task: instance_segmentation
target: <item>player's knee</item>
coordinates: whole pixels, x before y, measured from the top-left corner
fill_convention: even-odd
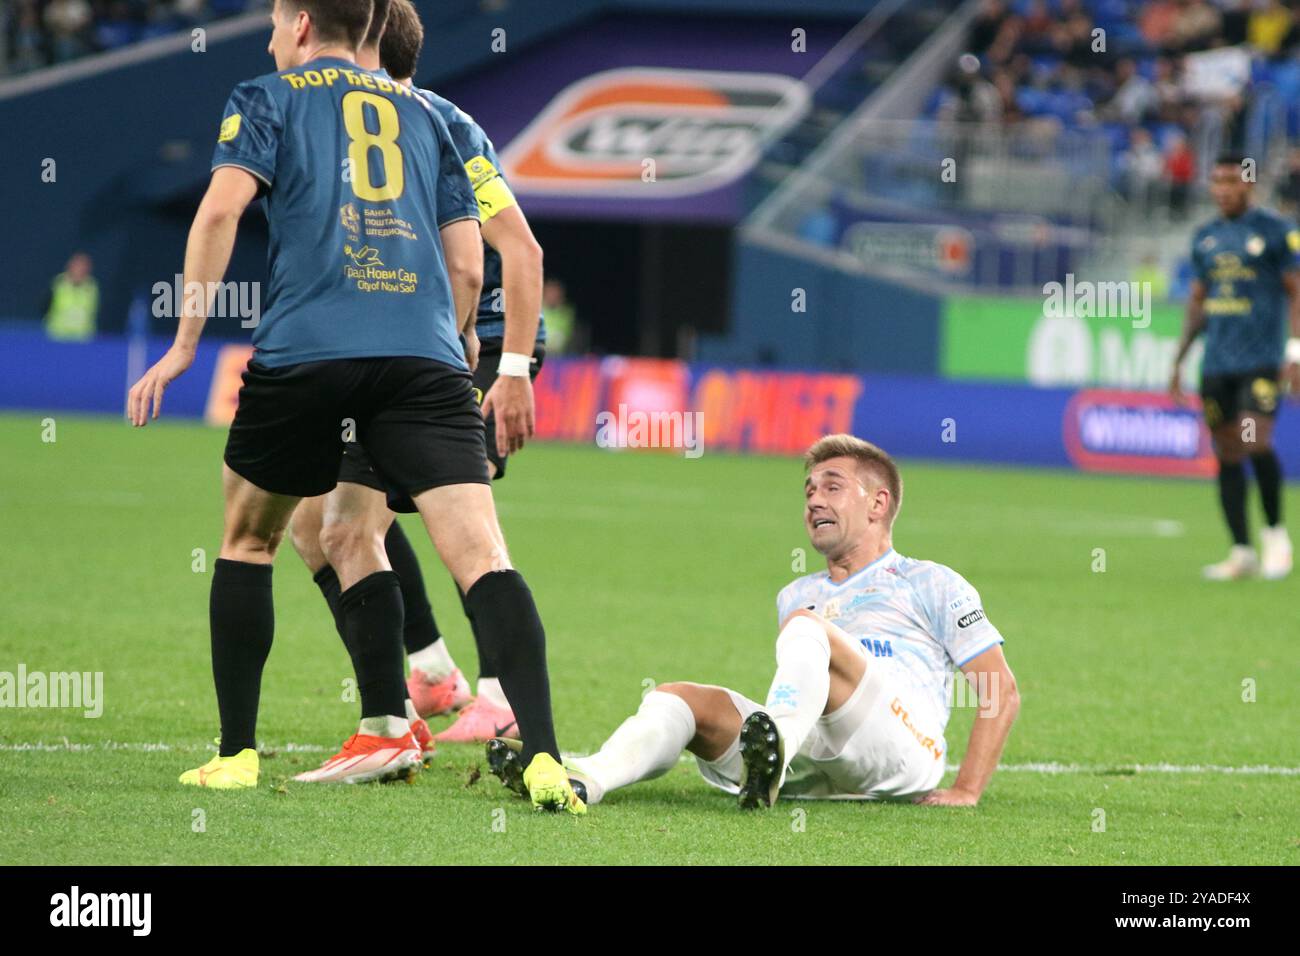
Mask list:
[[[657,685],[655,690],[660,692],[672,694],[681,698],[689,702],[689,698],[696,692],[701,689],[701,685],[696,684],[689,682],[670,682]]]
[[[274,557],[283,538],[284,532],[280,531],[267,534],[248,528],[228,529],[223,538],[220,555],[223,559],[251,563],[269,563]]]
[[[783,631],[787,625],[797,618],[808,618],[819,623],[823,619],[812,611],[805,608],[798,608],[785,617],[780,624]]]
[[[375,529],[362,522],[350,521],[327,522],[321,527],[319,535],[319,548],[328,562],[336,567],[364,556],[383,555],[383,538]]]
[[[829,658],[831,651],[825,621],[814,613],[801,609],[787,617],[777,637],[775,647],[778,660],[785,654],[796,650],[818,648]]]
[[[690,709],[695,719],[698,731],[707,733],[712,725],[711,717],[717,701],[713,699],[716,695],[727,696],[721,688],[689,682],[670,682],[656,686],[656,691],[673,695],[681,699]]]
[[[449,555],[439,552],[458,586],[465,594],[482,577],[492,572],[514,570],[504,544],[485,541],[478,547],[471,547],[460,553]]]
[[[731,743],[739,732],[740,715],[727,691],[721,687],[690,682],[669,682],[657,686],[656,691],[673,695],[683,701],[691,712],[695,727],[695,734],[688,746],[688,750],[707,759],[716,759]]]
[[[309,528],[301,525],[295,521],[290,528],[289,534],[292,545],[301,558],[315,571],[326,562],[320,543],[320,526],[313,525]]]

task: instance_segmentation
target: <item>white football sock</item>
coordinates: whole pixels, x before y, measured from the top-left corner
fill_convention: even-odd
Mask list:
[[[512,709],[497,678],[479,678],[477,682],[477,696],[493,706],[509,711]]]
[[[409,654],[408,658],[412,670],[419,670],[432,682],[439,682],[448,676],[455,670],[456,666],[448,650],[444,639],[440,639],[428,646]]]
[[[590,803],[597,803],[609,792],[636,782],[660,776],[676,764],[680,755],[696,733],[694,714],[684,700],[676,695],[656,690],[645,694],[637,713],[625,720],[606,741],[597,753],[585,758],[570,759],[569,763],[589,780],[588,794]]]
[[[829,672],[830,650],[829,641],[823,625],[807,617],[799,616],[791,620],[781,632],[776,643],[777,668],[767,698],[765,709],[775,722],[783,742],[785,762],[787,766],[797,754],[826,708],[830,682]]]
[[[410,733],[410,724],[406,718],[386,715],[364,718],[360,721],[359,734],[393,738],[403,736]]]
[[[412,699],[408,696],[405,701],[405,711],[408,724],[413,724],[416,720],[420,719],[419,715],[414,706]]]

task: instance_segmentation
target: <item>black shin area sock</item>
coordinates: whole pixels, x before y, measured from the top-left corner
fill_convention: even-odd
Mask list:
[[[341,633],[354,665],[362,707],[362,718],[385,716],[405,717],[406,689],[401,641],[403,618],[403,608],[400,588],[396,573],[389,571],[378,571],[366,577],[342,593],[340,599]]]
[[[1240,545],[1249,545],[1246,515],[1246,479],[1244,467],[1241,463],[1231,463],[1219,461],[1218,484],[1221,504],[1225,519],[1235,544]]]
[[[488,649],[485,645],[480,634],[480,630],[474,619],[464,593],[457,589],[465,615],[470,625],[476,648],[479,665],[478,679],[495,679],[499,677],[495,663]]]
[[[1281,522],[1281,493],[1283,476],[1280,461],[1275,451],[1271,448],[1251,457],[1252,465],[1261,496],[1263,508],[1269,527],[1277,527]]]
[[[441,638],[426,591],[422,570],[412,545],[397,521],[393,521],[386,535],[384,545],[392,569],[399,576],[405,616],[403,638],[407,654],[416,652],[437,642]]]
[[[215,563],[210,592],[210,618],[212,663],[221,727],[220,756],[232,756],[247,748],[254,748],[262,671],[272,645],[274,629],[274,609],[272,597],[272,567],[268,564],[256,564],[218,558]]]
[[[333,567],[327,564],[313,575],[313,579],[320,590],[328,606],[336,625],[337,630],[342,631],[340,612],[341,585]]]
[[[497,665],[499,679],[518,723],[523,747],[523,763],[526,768],[536,753],[544,752],[560,760],[554,730],[545,649],[545,634],[531,592],[521,575],[515,569],[485,573],[470,588],[465,597],[467,611],[479,630],[488,659]]]

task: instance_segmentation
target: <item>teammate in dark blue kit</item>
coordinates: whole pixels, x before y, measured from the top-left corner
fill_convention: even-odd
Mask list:
[[[185,257],[185,287],[206,290],[187,299],[174,345],[129,392],[128,413],[137,427],[158,415],[164,388],[191,365],[213,290],[227,268],[240,216],[253,198],[263,198],[269,223],[269,288],[224,454],[225,524],[209,597],[213,665],[221,722],[220,752],[209,764],[182,775],[182,783],[225,788],[257,785],[255,731],[261,674],[273,638],[271,563],[298,501],[330,492],[337,483],[345,441],[362,444],[388,487],[412,499],[499,665],[502,684],[515,707],[531,773],[528,786],[535,806],[583,813],[560,763],[552,724],[543,628],[527,585],[510,565],[491,496],[480,413],[459,335],[476,308],[482,270],[477,201],[443,119],[408,88],[356,66],[356,54],[376,11],[387,16],[384,0],[275,0],[270,48],[280,72],[241,84],[233,91],[221,125],[211,181],[192,228]],[[335,567],[341,583],[340,626],[358,674],[362,727],[320,771],[319,779],[383,779],[418,766],[420,754],[406,717],[402,657],[403,608],[397,579],[377,539]]]
[[[1246,176],[1243,158],[1225,155],[1213,166],[1210,192],[1222,216],[1200,228],[1193,237],[1191,255],[1194,275],[1182,337],[1175,358],[1169,391],[1177,400],[1181,395],[1180,366],[1194,339],[1204,331],[1206,337],[1201,374],[1201,394],[1205,419],[1212,436],[1219,467],[1218,484],[1223,513],[1234,543],[1227,559],[1203,569],[1207,580],[1228,580],[1256,575],[1272,579],[1284,578],[1292,568],[1292,546],[1282,521],[1281,502],[1283,483],[1280,463],[1273,446],[1273,425],[1285,379],[1294,382],[1300,354],[1300,231],[1278,215],[1251,206],[1253,183]],[[1259,487],[1267,525],[1261,532],[1261,557],[1251,548],[1246,515],[1246,476],[1244,462],[1249,458]]]
[[[480,664],[476,698],[449,652],[434,619],[417,556],[393,513],[416,510],[409,498],[386,487],[361,446],[347,445],[328,516],[325,497],[303,501],[294,513],[290,540],[308,567],[338,623],[339,581],[331,563],[348,561],[347,548],[381,536],[389,562],[400,578],[405,612],[404,639],[410,662],[408,718],[428,763],[435,752],[435,739],[423,718],[460,710],[454,725],[436,736],[438,741],[482,742],[497,736],[518,737],[517,722],[499,680],[492,657],[471,617]],[[540,313],[542,290],[542,251],[502,174],[494,147],[482,128],[453,104],[431,92],[416,89],[447,123],[453,143],[470,177],[478,206],[483,238],[484,282],[477,309],[477,336],[467,327],[469,342],[482,341],[473,373],[475,392],[484,409],[489,472],[494,480],[504,476],[507,458],[533,433],[534,410],[531,382],[545,358],[545,325]],[[410,86],[423,42],[423,27],[410,0],[391,0],[386,24],[378,31],[374,22],[358,53],[357,64]]]

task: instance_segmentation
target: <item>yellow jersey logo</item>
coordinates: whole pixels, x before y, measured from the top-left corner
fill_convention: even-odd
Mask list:
[[[218,143],[225,143],[237,138],[241,127],[242,117],[240,114],[234,114],[224,119],[221,125]]]
[[[474,191],[478,206],[480,222],[485,222],[503,210],[518,204],[504,180],[491,162],[486,157],[479,155],[464,163]]]

